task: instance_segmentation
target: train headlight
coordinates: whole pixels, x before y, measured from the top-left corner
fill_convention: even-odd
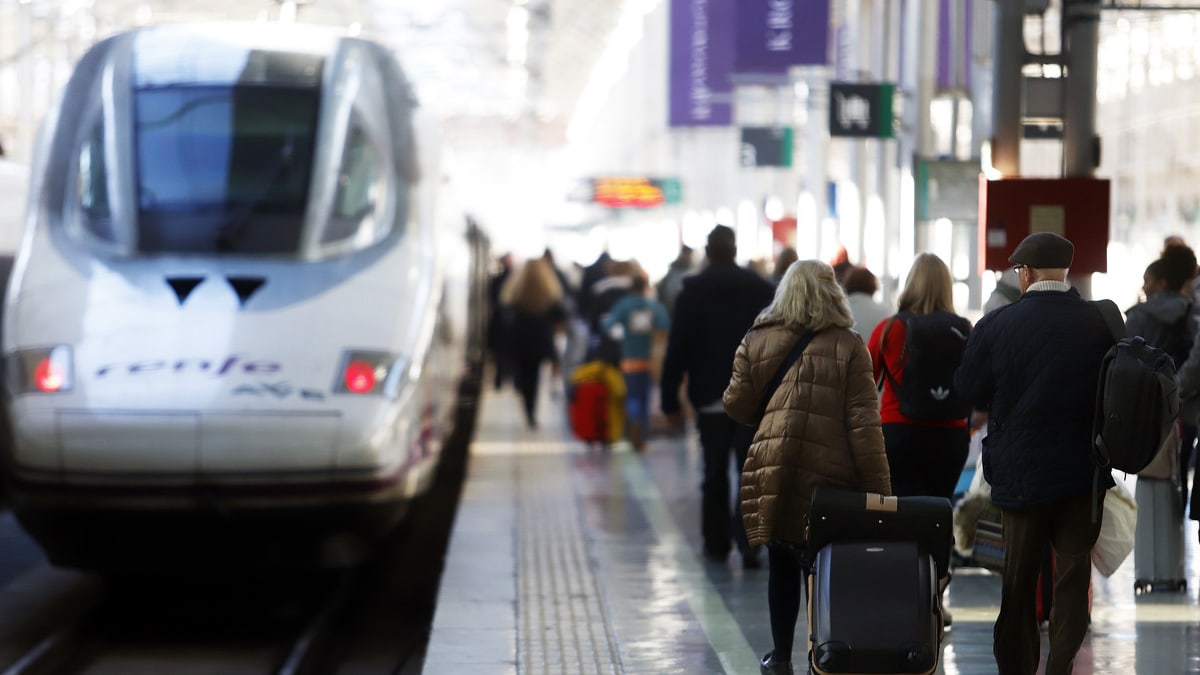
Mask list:
[[[366,361],[356,360],[347,364],[343,377],[343,382],[347,390],[352,393],[360,394],[372,392],[378,383],[377,373],[380,369]]]
[[[349,350],[343,353],[333,389],[334,393],[345,393],[361,395],[393,395],[396,389],[395,382],[403,369],[403,365],[397,355],[386,352],[358,350]]]
[[[18,350],[8,356],[8,379],[10,391],[14,394],[39,393],[54,393],[70,391],[73,384],[73,372],[72,353],[70,347],[63,345],[49,347],[31,348]]]

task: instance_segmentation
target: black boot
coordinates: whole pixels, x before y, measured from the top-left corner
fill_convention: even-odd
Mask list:
[[[760,662],[760,673],[763,675],[793,675],[794,672],[791,661],[777,660],[774,656],[774,649],[763,656]]]

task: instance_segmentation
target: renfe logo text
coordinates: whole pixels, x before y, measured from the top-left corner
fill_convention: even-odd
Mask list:
[[[276,374],[282,370],[282,366],[276,362],[260,360],[245,360],[237,355],[232,355],[220,360],[214,360],[203,358],[182,358],[175,360],[166,359],[138,361],[106,365],[99,368],[95,373],[96,379],[118,374],[139,375],[155,373],[200,374],[210,374],[215,377],[221,377],[233,374],[258,375]]]

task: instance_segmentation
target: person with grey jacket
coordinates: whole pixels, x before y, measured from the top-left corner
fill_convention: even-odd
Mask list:
[[[879,287],[878,278],[866,267],[853,267],[845,273],[842,282],[854,321],[853,330],[864,336],[869,336],[877,325],[890,317],[895,312],[890,306],[873,298]]]
[[[1142,336],[1148,344],[1163,350],[1171,357],[1177,369],[1184,365],[1196,337],[1195,309],[1190,290],[1190,284],[1195,275],[1196,259],[1194,252],[1187,245],[1178,244],[1164,248],[1161,257],[1150,264],[1145,271],[1143,290],[1147,299],[1126,311],[1126,336]],[[1186,402],[1181,398],[1182,435],[1178,453],[1179,479],[1182,504],[1186,507],[1188,500],[1187,473],[1197,432],[1197,401]]]
[[[982,309],[985,314],[1016,301],[1021,294],[1017,272],[1011,266],[998,275],[996,286],[984,304]]]

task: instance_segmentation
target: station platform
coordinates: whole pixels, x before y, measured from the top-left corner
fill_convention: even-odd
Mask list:
[[[541,428],[527,430],[517,394],[508,389],[485,392],[466,479],[446,559],[423,672],[432,675],[468,672],[480,675],[515,673],[758,673],[758,658],[772,648],[767,605],[767,566],[744,570],[737,549],[723,565],[703,557],[699,525],[701,457],[694,427],[682,435],[655,437],[641,454],[619,446],[604,453],[572,439],[565,422],[564,403],[545,397],[540,406]],[[1075,663],[1075,674],[1154,673],[1200,673],[1200,574],[1196,522],[1186,522],[1188,591],[1134,596],[1133,556],[1109,579],[1094,571],[1093,626]],[[992,653],[992,627],[999,608],[1000,576],[981,569],[957,568],[946,601],[954,620],[944,642],[938,673],[982,675],[997,672]],[[802,611],[793,658],[803,663],[807,629]]]

